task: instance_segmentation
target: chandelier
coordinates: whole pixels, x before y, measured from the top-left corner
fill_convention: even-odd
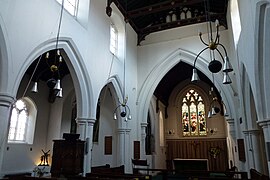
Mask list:
[[[60,67],[63,61],[63,60],[60,49],[58,48],[60,31],[63,13],[64,4],[64,0],[62,0],[61,10],[60,14],[60,18],[58,26],[55,49],[45,53],[45,59],[47,66],[48,67],[44,69],[37,73],[36,72],[37,69],[39,65],[42,66],[40,62],[41,60],[44,60],[44,58],[42,59],[42,54],[40,57],[33,71],[33,74],[31,78],[32,78],[35,73],[35,78],[33,86],[31,90],[31,92],[36,93],[38,92],[38,81],[42,75],[43,74],[47,73],[45,74],[51,77],[47,80],[47,86],[49,87],[50,91],[50,97],[49,99],[56,97],[62,98],[62,92],[60,71]],[[55,100],[49,100],[52,102]]]
[[[223,117],[228,116],[227,110],[226,106],[223,101],[218,99],[219,98],[215,95],[214,90],[214,89],[215,88],[211,87],[209,93],[210,97],[211,95],[212,101],[210,102],[208,114],[208,118],[211,118],[217,114],[220,113],[220,115],[225,116]],[[213,81],[214,83],[214,79],[213,77]]]
[[[196,63],[198,58],[204,51],[209,50],[210,52],[210,58],[211,60],[209,64],[208,63],[208,68],[211,73],[219,73],[222,68],[222,62],[223,64],[223,70],[222,70],[224,75],[223,78],[223,84],[228,84],[232,83],[231,79],[229,76],[229,72],[233,72],[233,69],[230,62],[229,61],[228,55],[226,49],[224,45],[220,43],[220,38],[219,29],[220,25],[218,20],[217,19],[215,23],[216,31],[215,36],[212,29],[212,25],[210,17],[209,7],[209,3],[208,0],[206,5],[205,3],[205,10],[207,25],[208,42],[204,41],[202,37],[202,33],[200,32],[199,31],[199,36],[200,40],[206,47],[201,50],[197,55],[194,61],[193,68],[193,72],[191,80],[193,82],[200,80],[197,72]],[[214,53],[216,53],[221,57],[222,61],[216,59],[216,54]]]
[[[119,105],[115,108],[113,115],[114,120],[118,119],[117,118],[117,112],[120,111],[120,115],[122,118],[126,118],[123,120],[128,121],[126,120],[131,120],[131,115],[129,106],[127,104],[128,100],[128,96],[126,96],[125,90],[126,72],[126,50],[125,48],[124,63],[123,82],[123,92],[122,97],[123,103],[122,101],[121,103],[119,99]],[[126,30],[126,23],[128,22],[127,15],[126,13],[124,21],[125,21],[124,31],[125,33],[125,46],[126,44],[127,35]],[[127,11],[127,0],[125,2],[125,7]],[[107,12],[107,7],[106,10]]]
[[[210,102],[210,107],[208,113],[208,118],[210,118],[220,112],[220,108],[218,106],[218,101],[217,97],[214,97],[211,103]]]
[[[127,106],[128,97],[126,97],[122,103],[119,100],[120,104],[115,108],[113,115],[114,115],[114,120],[117,120],[117,111],[120,110],[120,116],[123,118],[125,118],[125,121],[130,120],[131,120],[132,116],[131,118],[130,109],[128,105]]]

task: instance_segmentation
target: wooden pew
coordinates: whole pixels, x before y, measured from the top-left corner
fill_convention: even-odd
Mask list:
[[[29,172],[24,172],[26,173],[22,173],[8,174],[3,177],[11,180],[24,180],[22,179],[26,176],[31,176],[31,173]]]
[[[149,163],[148,165],[147,160],[139,159],[132,159],[133,174],[139,174],[138,167],[147,167],[148,170],[149,167]],[[147,174],[149,174],[149,171],[147,171]]]
[[[251,170],[250,168],[250,172],[251,178],[253,180],[269,180],[269,177],[260,173],[256,170],[252,168]]]
[[[154,172],[158,172],[159,176],[162,176],[162,179],[168,179],[173,178],[171,179],[180,178],[185,178],[190,179],[188,178],[195,179],[224,179],[228,180],[233,179],[241,179],[246,180],[248,179],[247,172],[227,171],[187,171],[189,170],[182,171],[176,170],[178,171],[173,170],[161,169],[141,168],[134,168],[135,171],[141,171]]]
[[[57,178],[49,177],[36,177],[30,176],[26,176],[22,179],[25,180],[57,180]]]
[[[133,180],[151,180],[152,178],[152,176],[148,175],[144,175],[136,174],[138,175],[130,174],[109,174],[105,173],[107,174],[95,173],[89,173],[86,178],[87,180],[92,179],[115,179],[128,180],[132,179]]]
[[[110,165],[108,164],[104,165],[91,167],[91,172],[94,173],[100,173],[101,172],[102,174],[103,171],[108,169],[109,167],[110,169]]]
[[[124,165],[118,167],[114,167],[106,168],[108,167],[103,168],[101,167],[96,169],[90,173],[86,173],[86,178],[87,180],[94,179],[114,179],[128,180],[131,179],[143,180],[147,179],[151,180],[152,177],[148,175],[136,174],[125,174],[124,169]]]

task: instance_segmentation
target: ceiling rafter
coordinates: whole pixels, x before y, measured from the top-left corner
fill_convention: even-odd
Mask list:
[[[138,45],[141,45],[139,44],[143,39],[144,41],[145,36],[146,36],[154,32],[160,31],[161,30],[165,30],[173,28],[176,28],[180,26],[184,26],[193,24],[198,23],[206,22],[207,18],[205,15],[203,16],[198,16],[198,17],[181,20],[179,20],[172,22],[159,24],[155,25],[140,29],[138,35]],[[221,19],[220,24],[227,28],[227,24],[224,24],[224,20],[223,22],[222,19],[224,15],[223,13],[216,13],[218,14],[214,14],[210,15],[210,20],[211,18],[214,22],[215,19]]]
[[[131,18],[135,18],[135,17],[147,15],[163,11],[168,10],[175,8],[180,7],[202,3],[205,1],[203,0],[188,0],[190,1],[184,0],[167,0],[169,1],[162,2],[140,8],[133,10],[127,12],[128,16]]]
[[[125,22],[130,24],[138,36],[137,42],[138,46],[144,40],[146,36],[152,33],[173,28],[199,23],[205,22],[208,20],[215,21],[215,18],[219,20],[221,25],[227,28],[227,22],[226,17],[228,2],[228,0],[210,0],[210,8],[207,10],[210,12],[204,12],[206,11],[204,7],[206,0],[141,0],[131,1],[127,0],[107,0],[106,12],[110,17],[110,7],[111,3],[115,4],[125,18]],[[173,13],[177,15],[177,19],[173,21],[165,21],[167,15],[172,15]],[[181,13],[187,13],[186,8],[192,15],[188,17],[184,18],[180,17]],[[205,14],[208,13],[209,17]]]

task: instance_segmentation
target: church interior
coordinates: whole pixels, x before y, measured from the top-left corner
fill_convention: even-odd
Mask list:
[[[270,0],[46,0],[40,1],[0,0],[0,179],[149,179],[157,180],[162,179],[269,179],[270,167],[270,99],[267,93],[270,89]]]

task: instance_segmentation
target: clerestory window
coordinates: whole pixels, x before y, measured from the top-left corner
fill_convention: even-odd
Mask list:
[[[118,36],[118,32],[115,25],[111,24],[110,27],[110,52],[115,55],[117,55]]]
[[[78,6],[79,0],[56,0],[58,3],[62,5],[63,2],[64,4],[64,8],[73,16],[77,16]]]

